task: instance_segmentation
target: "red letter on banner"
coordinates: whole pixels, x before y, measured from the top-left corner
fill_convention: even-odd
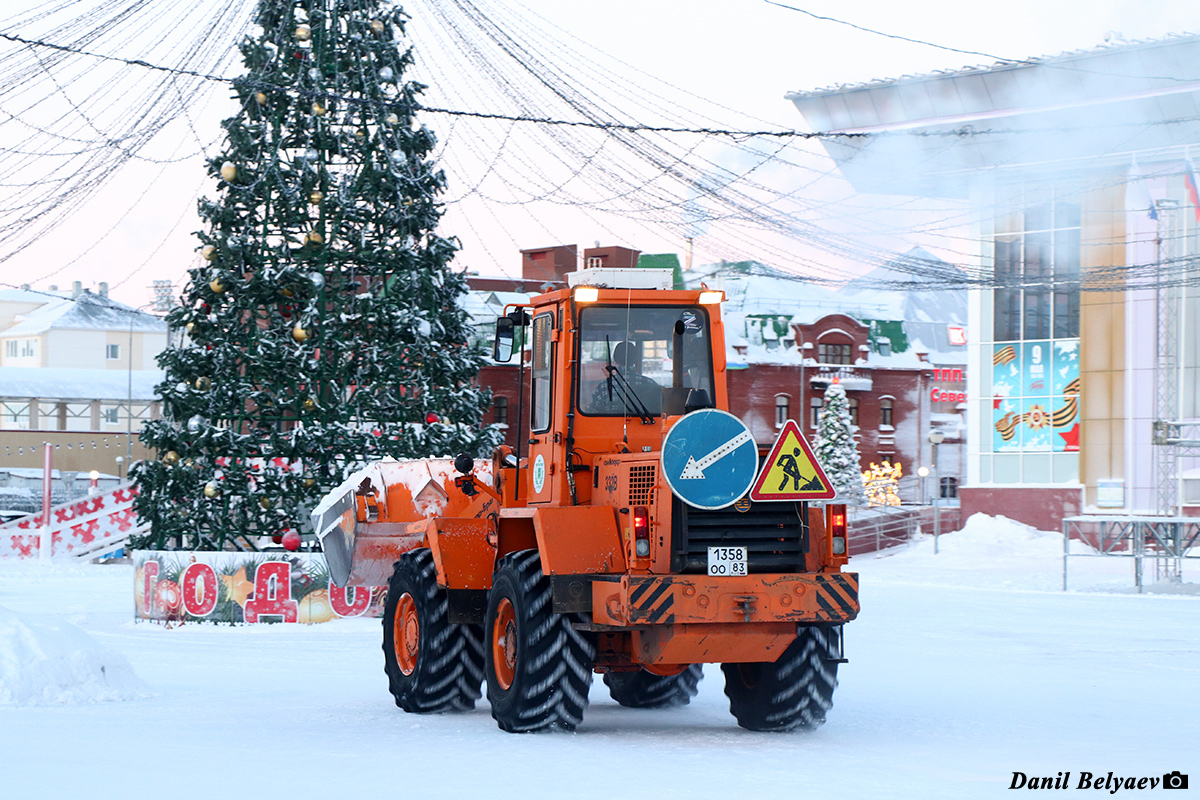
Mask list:
[[[298,623],[298,603],[290,596],[290,562],[269,562],[261,565],[256,569],[254,597],[246,602],[244,610],[245,621],[249,623],[259,622],[259,615],[281,615],[284,622]]]
[[[345,617],[357,616],[363,614],[369,606],[371,595],[370,589],[366,587],[338,587],[331,580],[328,589],[328,593],[333,610],[338,616]],[[353,600],[347,600],[353,591]]]
[[[185,611],[190,615],[196,617],[204,617],[210,614],[216,606],[218,597],[218,584],[215,571],[210,565],[203,563],[193,563],[184,570],[181,580],[182,590],[182,600]]]
[[[154,560],[146,560],[143,565],[143,589],[142,594],[145,613],[147,618],[156,618],[156,597],[157,577],[159,570],[159,563]]]

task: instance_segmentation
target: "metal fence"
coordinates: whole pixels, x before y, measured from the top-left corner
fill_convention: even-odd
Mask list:
[[[1143,590],[1146,559],[1154,559],[1154,582],[1182,583],[1183,560],[1200,558],[1200,553],[1193,554],[1192,550],[1200,543],[1200,518],[1187,517],[1077,516],[1063,519],[1063,590],[1067,591],[1069,558],[1133,558],[1135,586],[1140,594]],[[1082,542],[1090,546],[1093,552],[1072,552],[1072,541]]]
[[[879,551],[905,544],[922,532],[931,534],[934,530],[935,513],[940,513],[940,531],[945,534],[960,528],[961,513],[958,507],[940,507],[917,505],[897,506],[875,506],[850,509],[849,517],[848,546],[850,555]]]

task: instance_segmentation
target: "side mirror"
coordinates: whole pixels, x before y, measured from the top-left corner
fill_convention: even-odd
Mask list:
[[[459,454],[454,461],[454,466],[457,471],[464,475],[469,475],[473,472],[474,462],[472,457],[466,454]]]
[[[496,332],[493,350],[493,360],[504,363],[511,360],[514,348],[514,337],[515,326],[513,320],[506,316],[497,318],[496,327]]]

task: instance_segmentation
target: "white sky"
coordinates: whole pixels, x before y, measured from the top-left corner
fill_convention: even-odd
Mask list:
[[[602,5],[545,0],[522,0],[524,5],[571,36],[683,90],[760,119],[801,128],[804,122],[784,96],[785,92],[989,63],[989,59],[888,39],[754,0],[610,0]],[[117,285],[113,296],[135,306],[149,302],[152,279],[171,279],[181,286],[187,269],[195,263],[195,193],[209,189],[199,159],[164,169],[131,166],[120,171],[95,198],[36,246],[0,265],[0,283],[67,286],[76,279],[93,288],[101,280]],[[1098,46],[1111,31],[1132,40],[1200,30],[1200,4],[1186,0],[1065,2],[1058,0],[1015,0],[1006,3],[929,0],[914,2],[795,0],[792,6],[895,34],[1014,59]],[[667,235],[562,209],[535,219],[519,208],[496,208],[464,215],[451,207],[444,232],[457,234],[465,244],[459,263],[485,275],[518,273],[517,248],[554,244],[624,244],[650,252],[682,252],[684,244]],[[891,233],[875,243],[899,251],[917,243],[953,258],[954,245]],[[196,125],[202,137],[213,138],[225,107],[218,101],[196,109]],[[420,29],[420,8],[431,0],[413,0],[411,35],[420,59],[422,42],[437,41]],[[844,185],[835,180],[812,191],[832,199],[844,196]],[[697,243],[697,262],[723,257],[715,249],[706,253],[701,236]],[[13,127],[0,117],[0,142],[12,146]],[[613,76],[627,91],[641,80],[631,73]],[[425,119],[439,132],[449,123],[443,116]],[[859,198],[851,204],[859,214],[874,201]],[[479,87],[479,75],[462,75],[464,82]],[[730,127],[742,127],[746,120],[730,115]],[[688,97],[679,94],[675,102],[688,105]]]

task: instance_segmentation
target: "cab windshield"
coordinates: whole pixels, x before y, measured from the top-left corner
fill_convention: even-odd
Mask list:
[[[677,321],[683,321],[682,351],[684,388],[703,389],[713,397],[713,375],[708,314],[702,307],[610,306],[588,306],[580,312],[580,371],[578,407],[583,414],[595,416],[659,415],[662,407],[661,389],[671,387],[674,350],[674,329]]]

